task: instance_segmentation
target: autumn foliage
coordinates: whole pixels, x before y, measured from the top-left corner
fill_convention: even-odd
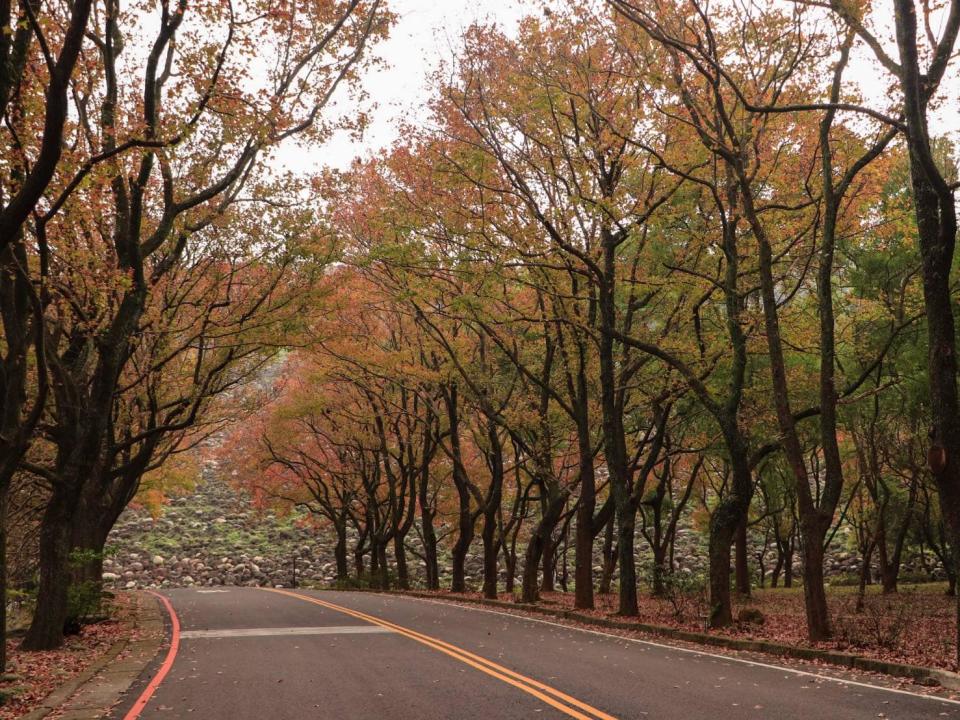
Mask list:
[[[402,128],[399,141],[343,170],[289,175],[275,161],[284,142],[323,144],[336,130],[363,131],[364,112],[334,120],[324,108],[338,90],[364,102],[358,78],[374,62],[366,47],[386,34],[393,16],[378,2],[143,4],[124,9],[110,1],[68,3],[25,26],[8,7],[0,95],[6,116],[0,223],[0,303],[4,332],[0,497],[27,486],[41,499],[37,613],[24,646],[43,649],[61,643],[71,585],[100,582],[99,554],[120,512],[137,496],[159,508],[166,485],[181,483],[199,446],[214,444],[256,505],[301,513],[320,531],[335,534],[337,581],[407,589],[422,573],[427,587],[536,601],[560,585],[580,611],[605,606],[632,617],[649,607],[643,592],[674,605],[702,592],[704,621],[716,629],[734,624],[734,600],[759,585],[802,582],[806,639],[817,644],[841,634],[828,597],[831,551],[857,556],[855,613],[867,612],[866,587],[875,578],[893,596],[908,556],[934,563],[955,594],[960,533],[960,434],[953,307],[956,167],[952,145],[931,135],[927,116],[942,95],[960,23],[960,1],[942,7],[896,0],[896,58],[887,54],[868,3],[705,4],[697,0],[582,3],[525,17],[513,31],[476,23],[433,79],[426,119]],[[863,57],[895,90],[876,103],[851,76]],[[703,577],[677,561],[678,541],[689,532],[697,537]]]
[[[429,121],[383,153],[357,164],[334,183],[327,215],[343,256],[326,280],[336,287],[333,304],[311,322],[306,345],[292,353],[258,428],[242,444],[257,461],[249,483],[263,502],[302,506],[337,530],[339,579],[348,577],[347,546],[353,541],[355,573],[381,585],[410,583],[404,538],[419,533],[428,587],[439,587],[437,557],[449,555],[451,589],[468,590],[463,561],[473,544],[481,544],[483,595],[518,591],[530,603],[562,577],[578,608],[589,609],[616,577],[619,614],[639,614],[638,589],[646,580],[657,597],[674,592],[679,571],[673,558],[678,529],[695,528],[706,545],[708,620],[716,628],[733,622],[731,594],[802,575],[808,638],[817,642],[833,635],[824,570],[828,548],[845,543],[862,555],[860,598],[879,556],[880,575],[895,577],[907,546],[937,554],[953,589],[955,535],[936,480],[924,465],[927,395],[924,281],[906,134],[897,110],[868,104],[850,77],[851,55],[874,48],[872,29],[853,10],[809,7],[730,9],[688,3],[609,3],[607,10],[578,7],[523,19],[514,35],[487,24],[470,27],[451,66],[436,75]],[[935,145],[936,162],[953,174],[951,147]],[[650,548],[653,567],[637,568],[638,543]],[[761,539],[763,550],[758,571],[747,544]],[[573,578],[555,565],[573,554]],[[933,47],[953,47],[950,29]]]

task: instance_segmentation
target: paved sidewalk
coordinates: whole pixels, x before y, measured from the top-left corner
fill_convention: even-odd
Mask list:
[[[46,697],[40,707],[23,716],[21,720],[40,720],[49,716],[58,720],[93,720],[106,716],[157,655],[165,639],[164,622],[161,605],[156,597],[143,592],[135,592],[136,606],[133,612],[133,625],[131,637],[118,641],[99,660]]]

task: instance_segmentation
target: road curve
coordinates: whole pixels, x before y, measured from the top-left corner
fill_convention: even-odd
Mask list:
[[[518,617],[440,603],[362,593],[241,588],[177,589],[166,593],[180,623],[179,645],[170,656],[166,675],[161,657],[109,717],[114,720],[196,718],[207,720],[393,719],[568,718],[599,720],[643,718],[734,720],[837,718],[960,718],[960,703],[855,683],[836,682],[774,665],[739,662],[734,659],[578,630]]]

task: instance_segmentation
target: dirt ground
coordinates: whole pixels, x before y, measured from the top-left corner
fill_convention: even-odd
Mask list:
[[[812,643],[807,640],[802,587],[753,590],[749,598],[734,596],[734,617],[746,609],[759,610],[753,622],[739,622],[722,630],[709,631],[724,636],[762,640],[792,645],[837,650],[889,661],[956,671],[956,599],[945,594],[946,583],[903,585],[896,594],[882,595],[878,586],[869,586],[862,611],[856,609],[856,587],[829,587],[828,594],[834,637],[829,642]],[[638,622],[704,632],[708,608],[706,596],[701,592],[674,593],[671,599],[654,597],[641,593]],[[542,594],[540,605],[573,610],[574,593],[554,592]],[[617,609],[617,596],[596,594],[595,599],[596,610],[586,612],[601,617],[614,617]],[[451,593],[441,592],[445,596],[455,597]]]
[[[108,650],[114,643],[133,632],[129,618],[132,599],[127,593],[119,593],[105,610],[110,619],[84,626],[79,634],[68,636],[63,647],[57,650],[40,652],[24,652],[19,650],[20,637],[15,637],[7,641],[8,662],[7,671],[0,680],[0,720],[11,720],[25,714],[36,707],[43,698],[70,678],[84,670]]]

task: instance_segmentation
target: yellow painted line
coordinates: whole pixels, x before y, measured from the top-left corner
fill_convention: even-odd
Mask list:
[[[281,589],[263,588],[265,590],[303,600],[391,630],[439,651],[527,693],[535,697],[565,714],[578,720],[617,720],[616,718],[554,688],[489,660],[446,642],[374,616],[308,596]],[[575,707],[587,713],[579,712]]]

